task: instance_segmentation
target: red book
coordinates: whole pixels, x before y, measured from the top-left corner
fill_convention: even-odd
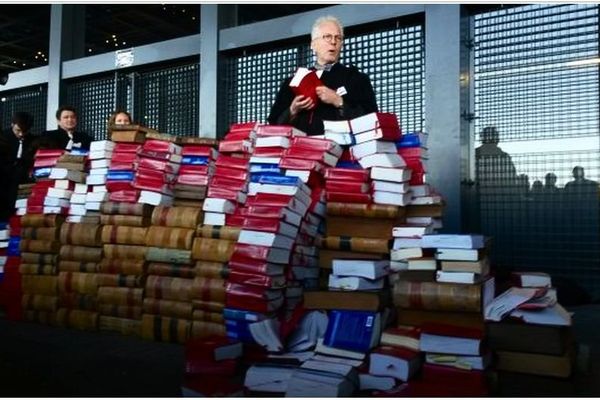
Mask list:
[[[241,215],[246,216],[250,216],[279,219],[293,225],[298,226],[301,221],[301,216],[286,208],[280,205],[276,206],[264,205],[257,205],[251,205],[240,209],[239,211]]]
[[[282,136],[286,137],[301,136],[306,136],[306,133],[297,129],[290,125],[262,125],[257,128],[257,137],[274,136]]]
[[[339,161],[354,162],[358,161],[359,160],[355,159],[351,152],[349,148],[344,148],[344,149],[339,159]],[[362,169],[357,169],[360,170],[364,170]]]
[[[284,149],[280,147],[256,147],[253,153],[253,157],[280,157],[283,155]]]
[[[208,157],[214,160],[217,156],[217,153],[215,149],[210,146],[194,145],[185,145],[182,149],[181,156],[193,156]]]
[[[274,311],[280,308],[283,304],[284,297],[281,289],[268,289],[256,286],[251,286],[228,282],[226,285],[226,307],[243,309],[262,313],[266,313]]]
[[[280,159],[279,168],[300,170],[317,171],[323,171],[324,167],[323,163],[317,160],[304,159],[284,156]]]
[[[338,180],[352,181],[361,182],[370,182],[370,171],[365,169],[334,168],[330,167],[325,169],[324,175],[325,179]]]
[[[232,156],[224,154],[219,154],[216,160],[215,165],[217,166],[221,166],[229,168],[233,168],[237,169],[248,170],[249,162],[249,158],[245,157],[240,157]]]
[[[285,287],[286,278],[283,274],[279,275],[264,275],[256,273],[250,273],[231,270],[229,273],[227,278],[228,282],[264,288],[277,289]]]
[[[191,174],[182,174],[180,173],[176,180],[177,183],[190,185],[203,186],[207,186],[209,182],[209,178],[207,175]]]
[[[229,189],[225,187],[221,187],[209,186],[206,197],[209,198],[216,198],[229,200],[239,202],[240,198],[240,191],[235,189]]]
[[[350,120],[350,125],[354,134],[358,134],[364,132],[380,128],[390,128],[399,129],[399,123],[396,115],[392,113],[374,112]]]
[[[138,201],[140,194],[140,190],[130,189],[128,190],[122,190],[111,192],[109,195],[109,200],[115,202],[121,202],[134,203]]]
[[[169,161],[177,163],[180,163],[181,155],[170,152],[164,151],[155,151],[142,149],[142,150],[138,152],[138,157],[143,157]]]
[[[245,139],[231,139],[227,138],[219,142],[219,152],[228,153],[240,152],[241,153],[252,153],[253,148],[252,141]]]
[[[232,190],[246,192],[247,190],[248,183],[245,181],[222,176],[214,175],[210,181],[210,188],[219,188]]]
[[[284,222],[277,218],[248,217],[246,217],[244,221],[243,227],[244,229],[282,234],[286,236],[294,238],[298,232],[298,227]]]
[[[306,68],[300,67],[296,72],[292,78],[289,85],[291,89],[296,96],[301,95],[312,99],[314,105],[318,105],[319,99],[316,93],[316,88],[323,85],[323,84],[314,70],[310,70]]]
[[[158,181],[165,183],[169,183],[175,181],[175,175],[171,173],[167,173],[165,170],[155,169],[141,168],[140,166],[137,170],[135,177],[143,179],[150,179]]]
[[[139,158],[137,161],[137,167],[141,169],[142,168],[156,170],[171,174],[176,174],[179,170],[179,164],[163,160],[152,159],[148,158]]]
[[[228,263],[228,267],[233,271],[248,273],[253,273],[270,276],[273,275],[281,275],[284,271],[283,264],[277,264],[262,260],[246,257],[240,252],[236,252],[234,251]]]
[[[439,390],[437,393],[443,393],[454,396],[485,396],[488,392],[488,386],[484,371],[473,369],[464,369],[447,366],[424,363],[422,369],[422,377],[420,385],[422,389],[433,392]],[[439,389],[432,389],[435,385]]]
[[[415,173],[423,173],[427,172],[425,166],[420,158],[403,158],[406,164],[406,167],[412,170],[412,174],[414,177]]]
[[[181,165],[179,169],[179,175],[189,174],[198,175],[211,175],[214,170],[214,164],[210,164],[208,165]]]
[[[425,183],[425,173],[423,172],[414,172],[413,170],[409,183],[411,185],[421,185]]]
[[[403,381],[409,380],[418,370],[422,363],[422,360],[419,352],[405,348],[388,346],[382,346],[373,350],[370,355],[369,366],[369,373],[373,375],[384,376],[390,376]]]
[[[133,188],[132,182],[126,181],[106,181],[106,187],[108,192],[115,192],[125,190],[132,190]]]
[[[243,227],[244,221],[245,221],[245,217],[243,215],[235,214],[227,214],[225,217],[225,226]],[[234,211],[236,212],[239,210],[237,209]]]
[[[35,158],[33,166],[35,168],[48,167],[52,167],[56,165],[58,161],[58,157],[37,157],[39,158]]]
[[[224,360],[233,360],[242,356],[243,350],[242,343],[238,341],[222,336],[213,335],[207,337],[190,339],[186,342],[185,346],[186,374],[195,373],[188,368],[188,363],[192,362],[191,366],[193,370],[193,362],[200,360],[204,360],[216,362]]]
[[[185,369],[186,375],[205,376],[204,379],[207,380],[212,379],[212,376],[209,378],[204,375],[234,376],[235,375],[238,363],[236,359],[228,359],[217,362],[204,358],[187,359],[186,356]]]
[[[142,146],[143,151],[160,152],[180,154],[181,152],[181,146],[174,143],[160,140],[152,139],[147,139]]]
[[[399,154],[404,158],[427,158],[427,150],[421,147],[402,147],[397,149],[398,154]]]
[[[236,243],[234,247],[234,251],[231,257],[242,257],[265,261],[273,263],[287,264],[289,262],[290,254],[290,249],[286,249],[274,248],[266,246],[252,245],[240,243]]]
[[[292,147],[303,148],[316,151],[317,150],[329,153],[338,157],[340,156],[343,150],[341,146],[337,143],[328,139],[319,138],[315,137],[303,136],[305,137],[300,136],[292,138]]]
[[[325,185],[325,189],[329,192],[339,192],[362,193],[370,193],[370,184],[362,182],[351,181],[335,180],[326,180]]]
[[[244,182],[248,180],[249,174],[246,170],[239,169],[226,167],[218,164],[214,171],[214,176],[225,177],[238,180]]]
[[[115,154],[130,153],[136,153],[142,148],[142,144],[132,143],[127,143],[117,142],[119,143],[115,143],[115,146],[113,150],[113,160],[115,156]]]
[[[334,192],[326,191],[326,201],[329,202],[354,203],[363,203],[368,204],[372,203],[372,199],[370,194],[366,193],[358,193],[338,192]]]
[[[313,149],[302,147],[292,146],[284,151],[284,158],[296,158],[304,160],[311,160],[318,161],[326,165],[335,166],[337,163],[339,156],[331,154],[326,151],[319,149]]]
[[[115,169],[113,167],[113,163],[133,163],[135,162],[137,158],[137,154],[132,152],[113,152],[113,155],[111,159],[111,169]]]
[[[172,190],[170,185],[160,180],[149,178],[144,177],[136,176],[133,183],[133,187],[137,189],[163,193],[164,194],[172,195]]]
[[[53,158],[58,158],[64,153],[64,149],[38,149],[35,154],[34,158],[42,158],[46,157]]]
[[[10,232],[11,236],[21,236],[21,216],[13,215],[9,218],[9,222]]]

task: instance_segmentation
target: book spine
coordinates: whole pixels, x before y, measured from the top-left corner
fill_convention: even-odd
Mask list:
[[[112,304],[134,306],[142,306],[143,300],[143,288],[110,287],[99,287],[97,295],[98,304]]]
[[[150,219],[146,217],[141,216],[129,215],[100,215],[100,223],[103,225],[122,225],[129,226],[146,227],[150,225]]]
[[[386,239],[365,238],[345,236],[327,236],[322,238],[321,247],[325,249],[372,253],[376,253],[380,254],[385,253],[389,253],[390,249],[390,241]]]
[[[19,271],[23,276],[23,274],[28,275],[56,275],[57,270],[56,265],[48,264],[19,264]]]
[[[191,301],[195,310],[201,310],[209,312],[218,313],[222,313],[224,309],[224,304],[219,302],[209,301],[204,301],[195,299]]]
[[[198,227],[197,231],[197,235],[205,238],[216,239],[221,239],[228,240],[237,241],[242,227],[219,226],[213,225],[203,225]]]
[[[224,325],[225,321],[223,314],[221,313],[211,312],[197,309],[192,312],[192,319],[196,321],[202,321],[211,322]]]
[[[230,270],[227,263],[214,262],[206,261],[197,261],[194,268],[194,272],[195,276],[200,277],[210,278],[227,279]]]
[[[106,244],[142,245],[144,245],[147,231],[147,228],[143,227],[108,225],[103,225],[101,231],[101,243]]]
[[[74,292],[82,294],[89,294],[93,295],[97,294],[99,284],[98,279],[99,275],[97,274],[73,272],[60,272],[58,276],[58,288],[59,292]]]
[[[31,239],[22,239],[20,242],[20,252],[47,253],[59,253],[61,246],[60,242],[58,241],[35,240]]]
[[[141,320],[134,320],[127,318],[114,317],[102,315],[99,318],[99,330],[112,331],[120,333],[124,335],[130,335],[141,336]]]
[[[99,272],[107,274],[114,274],[137,275],[143,275],[146,273],[145,268],[146,264],[144,260],[113,259],[103,258],[98,267]]]
[[[28,263],[35,264],[33,263],[45,264],[53,264],[53,265],[57,263],[58,255],[56,254],[41,253],[33,252],[25,252],[21,251],[21,263]]]
[[[121,259],[144,260],[147,251],[147,247],[143,246],[130,245],[110,244],[103,245],[104,258]]]
[[[192,258],[195,260],[199,260],[219,262],[223,263],[228,261],[233,253],[235,244],[235,241],[217,239],[213,239],[201,237],[196,237],[193,242],[192,253]]]
[[[56,312],[41,311],[33,310],[24,310],[24,320],[29,322],[33,322],[45,325],[56,326]]]
[[[191,302],[186,302],[149,298],[145,298],[143,304],[143,312],[149,314],[154,314],[169,317],[188,319],[192,319],[193,308]]]
[[[64,244],[97,247],[102,245],[100,238],[100,233],[101,225],[95,225],[75,223],[65,223],[61,226],[60,235],[60,242]]]
[[[97,330],[99,314],[97,312],[84,310],[60,308],[57,312],[56,317],[56,323],[58,326],[83,330]]]
[[[55,296],[39,295],[26,294],[22,296],[22,302],[21,302],[23,309],[42,311],[55,312],[58,308],[58,297]]]
[[[163,317],[158,315],[148,314],[142,314],[141,335],[143,339],[153,340],[157,341],[177,343],[184,343],[189,339],[191,328],[191,321],[183,319],[167,317]]]
[[[58,240],[59,236],[60,229],[56,227],[27,227],[22,229],[21,236],[24,239],[43,240],[50,241],[54,241]]]
[[[101,286],[131,287],[144,287],[145,277],[143,276],[134,275],[114,274],[98,274],[98,284]]]
[[[77,261],[84,262],[100,262],[102,258],[103,252],[103,248],[99,247],[76,246],[70,245],[64,245],[60,247],[60,251],[59,255],[61,260]]]
[[[154,209],[151,219],[151,225],[173,227],[196,229],[202,218],[202,212],[200,208],[184,207],[165,207],[159,206]]]
[[[98,304],[98,310],[99,314],[107,316],[123,318],[134,319],[140,320],[142,313],[142,308],[138,306],[129,306],[109,304]]]
[[[21,221],[21,226],[25,228],[26,227],[59,227],[65,220],[64,216],[57,214],[27,214],[22,216]]]
[[[192,264],[191,251],[187,250],[170,249],[166,248],[156,247],[147,247],[147,251],[145,257],[147,261],[163,263],[168,263],[188,265]]]
[[[196,277],[193,281],[192,298],[198,300],[205,302],[210,302],[225,303],[225,298],[226,294],[225,287],[225,280],[214,278]]]
[[[148,274],[150,275],[167,276],[192,279],[196,276],[194,269],[188,266],[180,265],[181,264],[168,263],[152,262],[148,264]]]
[[[415,309],[447,311],[481,312],[481,291],[482,289],[480,285],[471,285],[447,283],[427,282],[412,282],[400,281],[395,283],[393,294],[394,303],[397,307]]]
[[[185,250],[191,250],[195,231],[193,229],[165,227],[159,226],[151,226],[148,230],[146,236],[146,246],[153,247],[158,247]]]
[[[65,272],[74,272],[95,273],[99,271],[98,263],[94,262],[83,262],[75,261],[63,260],[58,262],[58,271]]]
[[[392,205],[370,204],[353,203],[327,202],[327,215],[344,216],[351,216],[375,218],[397,218],[403,216],[403,211],[401,207]]]
[[[180,301],[191,301],[192,297],[193,284],[193,280],[182,278],[175,278],[164,276],[149,275],[146,281],[145,292],[145,296],[157,299]]]
[[[225,326],[221,323],[219,323],[208,321],[194,320],[192,323],[191,333],[191,337],[196,338],[201,338],[215,335],[220,336],[225,336],[226,334]]]
[[[100,210],[102,214],[115,215],[142,216],[149,217],[152,212],[153,206],[147,204],[137,203],[113,202],[103,202]]]
[[[82,294],[73,292],[63,293],[65,292],[59,294],[59,306],[62,308],[89,310],[93,311],[97,310],[97,296],[88,294]]]

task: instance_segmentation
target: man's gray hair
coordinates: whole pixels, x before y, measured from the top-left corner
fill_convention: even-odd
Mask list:
[[[336,24],[339,28],[341,35],[344,36],[344,29],[339,19],[331,15],[326,15],[328,16],[323,16],[318,18],[314,23],[312,27],[311,36],[311,40],[317,39],[320,35],[320,27],[323,23],[330,22]]]

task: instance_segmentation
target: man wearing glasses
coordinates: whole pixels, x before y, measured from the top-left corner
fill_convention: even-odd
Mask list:
[[[366,74],[359,72],[356,67],[346,67],[338,62],[343,44],[343,28],[338,19],[332,16],[325,16],[317,19],[313,25],[311,36],[311,47],[317,59],[314,67],[324,86],[317,87],[316,92],[319,99],[316,105],[310,98],[301,95],[295,96],[289,85],[291,77],[285,80],[281,86],[270,112],[268,119],[269,124],[290,124],[310,135],[323,135],[323,120],[347,120],[378,111],[374,91],[369,78]]]

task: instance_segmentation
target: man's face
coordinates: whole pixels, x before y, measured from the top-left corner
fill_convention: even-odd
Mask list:
[[[61,114],[59,119],[58,122],[59,127],[66,131],[74,131],[77,125],[77,115],[72,111],[64,110]]]
[[[319,34],[311,43],[311,49],[316,52],[317,62],[320,64],[334,63],[338,61],[342,47],[343,38],[339,28],[334,22],[324,22],[319,27]]]

